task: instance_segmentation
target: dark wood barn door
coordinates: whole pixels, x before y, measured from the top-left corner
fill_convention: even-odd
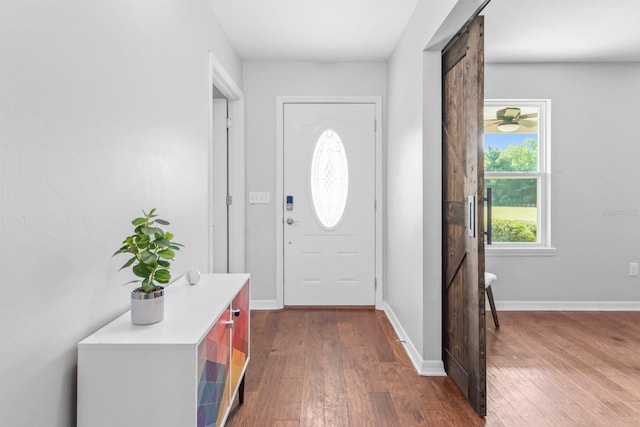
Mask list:
[[[482,145],[484,88],[483,41],[483,17],[477,16],[459,36],[443,50],[443,356],[446,372],[458,386],[480,416],[486,416],[486,370],[484,266],[483,205],[483,149]]]

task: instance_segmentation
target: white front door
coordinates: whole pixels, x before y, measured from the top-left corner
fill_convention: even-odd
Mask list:
[[[375,305],[375,104],[336,104],[326,103],[308,104],[286,103],[284,107],[284,147],[284,222],[283,234],[284,256],[284,305]]]

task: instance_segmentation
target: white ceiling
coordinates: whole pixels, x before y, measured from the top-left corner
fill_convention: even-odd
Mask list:
[[[352,61],[387,60],[419,1],[436,1],[427,0],[207,0],[210,6],[239,55],[246,60]],[[543,62],[640,61],[640,0],[533,0],[528,2],[511,0],[491,0],[485,11],[485,62]]]
[[[640,0],[536,0],[527,2],[510,0],[492,0],[482,13],[485,17],[485,62],[633,62],[640,61]]]
[[[392,52],[419,0],[207,0],[238,54],[245,60],[355,61],[386,60]]]

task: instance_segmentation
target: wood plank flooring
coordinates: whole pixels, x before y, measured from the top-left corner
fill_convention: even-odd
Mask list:
[[[490,419],[496,419],[509,426],[640,426],[640,312],[500,312],[501,329],[487,328],[487,376]]]
[[[487,340],[488,416],[484,419],[478,417],[448,377],[419,377],[384,314],[375,310],[288,309],[280,311],[252,311],[251,340],[251,359],[247,373],[244,404],[239,407],[236,401],[227,426],[569,426],[640,426],[640,312],[500,312],[501,329],[495,330],[488,321]]]

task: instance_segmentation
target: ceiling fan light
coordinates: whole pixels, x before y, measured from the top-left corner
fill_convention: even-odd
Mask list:
[[[519,124],[515,123],[501,123],[497,125],[498,130],[502,132],[508,133],[509,132],[513,132],[519,129]]]

